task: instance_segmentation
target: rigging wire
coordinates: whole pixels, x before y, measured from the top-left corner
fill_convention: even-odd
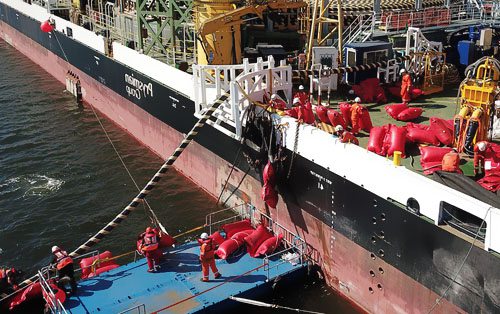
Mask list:
[[[459,267],[449,284],[445,290],[430,309],[427,313],[429,314],[432,313],[444,298],[452,286],[456,281],[457,278],[465,264],[472,250],[479,235],[481,229],[486,220],[487,217],[490,211],[493,207],[490,206],[486,212],[486,213],[480,225],[470,246]]]
[[[230,296],[229,298],[234,301],[246,304],[263,307],[267,308],[280,309],[297,312],[298,313],[322,314],[324,313],[320,312],[305,310],[297,308],[293,308],[279,305],[275,304],[271,304],[263,302],[245,298]]]

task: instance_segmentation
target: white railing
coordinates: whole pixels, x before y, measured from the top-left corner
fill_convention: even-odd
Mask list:
[[[273,58],[269,56],[268,61],[263,61],[260,57],[256,63],[251,64],[245,59],[242,65],[193,65],[193,78],[195,93],[195,115],[198,116],[218,98],[226,92],[230,92],[230,98],[225,102],[215,111],[213,116],[217,119],[215,123],[209,122],[222,132],[236,139],[241,139],[241,133],[244,114],[253,100],[261,101],[266,94],[269,95],[281,91],[285,94],[287,99],[291,100],[292,78],[291,66],[286,66],[284,62],[278,67],[275,67],[275,63]],[[234,130],[229,130],[221,124],[223,122],[234,128]]]
[[[375,15],[371,14],[372,15],[358,15],[353,22],[350,23],[348,27],[344,29],[342,36],[343,36],[343,46],[350,43],[355,42],[364,42],[368,40],[374,32],[376,19],[375,20]],[[338,37],[333,42],[332,46],[338,46]]]
[[[50,268],[45,268],[38,271],[38,275],[40,283],[46,303],[52,313],[57,314],[68,314],[65,308],[61,302],[57,297],[49,283],[50,277]]]

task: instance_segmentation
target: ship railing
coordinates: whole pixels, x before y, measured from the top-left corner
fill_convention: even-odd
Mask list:
[[[52,288],[49,282],[53,279],[51,276],[51,271],[49,267],[45,267],[38,271],[38,275],[40,284],[44,298],[48,307],[53,314],[64,314],[68,313],[65,308],[61,302],[56,296],[56,294]]]
[[[208,123],[227,135],[237,139],[241,139],[242,120],[245,113],[245,109],[250,105],[253,100],[262,100],[264,95],[284,91],[288,99],[291,97],[292,78],[291,67],[286,67],[283,60],[280,67],[275,67],[274,59],[270,56],[266,62],[260,57],[255,64],[249,63],[247,59],[243,59],[243,64],[235,65],[193,65],[193,80],[195,92],[195,116],[200,117],[204,110],[211,105],[211,103],[225,93],[229,92],[231,96],[229,100],[225,101],[214,113],[215,121],[210,120]]]
[[[252,220],[252,215],[256,208],[246,203],[242,203],[232,207],[222,209],[211,213],[206,215],[205,222],[205,226],[209,228],[209,233],[212,234],[214,230],[218,230],[222,225],[240,220],[247,219]]]
[[[118,314],[147,314],[145,304],[141,304],[136,306],[135,306],[120,312]]]

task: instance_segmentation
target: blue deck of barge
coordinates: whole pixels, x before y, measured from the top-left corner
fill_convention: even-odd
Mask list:
[[[217,260],[217,266],[223,277],[215,280],[212,274],[208,283],[201,282],[201,266],[198,260],[199,246],[195,241],[181,245],[167,253],[159,271],[155,273],[148,273],[146,260],[142,259],[122,266],[93,278],[85,280],[79,282],[77,293],[66,300],[64,305],[68,313],[120,313],[124,311],[128,313],[149,313],[173,306],[159,313],[193,313],[209,310],[219,311],[233,301],[227,301],[230,296],[248,296],[261,291],[272,283],[272,279],[287,275],[291,277],[304,269],[301,264],[294,265],[280,260],[279,256],[269,261],[269,282],[267,266],[262,268],[263,259],[252,258],[244,252],[227,261]]]

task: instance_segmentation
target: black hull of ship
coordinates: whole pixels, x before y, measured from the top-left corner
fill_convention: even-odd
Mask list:
[[[375,260],[396,269],[394,278],[378,279],[384,283],[380,291],[395,286],[397,281],[413,280],[420,291],[429,290],[439,296],[444,293],[457,271],[462,260],[467,254],[471,244],[397,204],[382,198],[334,173],[304,158],[296,156],[290,179],[278,185],[291,223],[297,228],[307,233],[318,227],[307,225],[305,215],[309,215],[347,240],[341,245],[348,250],[351,245],[367,252],[360,261],[351,261],[355,266],[350,268],[365,272],[366,277],[370,277],[371,263]],[[187,133],[197,120],[194,116],[194,103],[186,96],[161,84],[122,64],[62,34],[57,35],[60,45],[54,37],[40,31],[40,23],[0,2],[0,18],[3,23],[30,39],[97,82],[135,105],[181,134]],[[452,308],[471,313],[500,313],[500,270],[498,257],[475,246],[471,250],[463,268],[445,296]],[[197,143],[229,164],[233,162],[240,143],[211,127],[205,127],[196,139]],[[360,296],[369,298],[374,293],[367,285],[371,278],[363,279],[358,282],[366,291],[357,293],[357,297],[349,294],[335,278],[341,277],[331,271],[328,283],[368,311],[383,312],[380,308],[372,305],[375,301],[360,300]],[[153,84],[154,97],[138,99],[128,96],[124,79],[126,74]],[[331,259],[336,260],[335,244],[325,248],[315,248],[321,255],[331,255]],[[425,312],[432,304],[410,304],[405,311]],[[410,298],[409,292],[383,292],[387,298]],[[247,191],[235,193],[243,198],[254,200],[259,196]],[[249,167],[244,157],[240,159],[237,167],[241,174]],[[318,189],[318,176],[332,183]],[[249,174],[254,181],[260,182],[260,175],[252,170]],[[352,273],[352,278],[362,278],[359,274]],[[219,191],[207,189],[213,196]],[[331,269],[344,269],[342,264]],[[292,152],[286,151],[289,158]]]

